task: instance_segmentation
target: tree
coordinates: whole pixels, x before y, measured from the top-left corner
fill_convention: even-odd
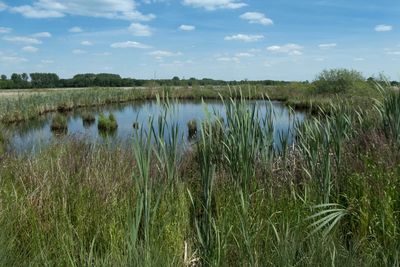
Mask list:
[[[357,83],[361,83],[365,82],[365,79],[361,73],[354,70],[342,69],[333,69],[329,70],[324,70],[319,74],[314,82],[317,92],[322,93],[340,93],[345,92],[356,87]]]
[[[33,88],[53,88],[58,86],[59,84],[59,78],[57,74],[51,73],[32,73],[30,74],[31,80],[31,84]]]
[[[7,76],[3,74],[2,76],[1,74],[1,80],[6,81],[7,80]]]

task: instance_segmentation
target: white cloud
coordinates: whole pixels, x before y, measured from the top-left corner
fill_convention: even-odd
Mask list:
[[[99,56],[109,56],[112,54],[108,52],[103,52],[101,53],[95,53],[92,55]]]
[[[264,36],[262,35],[254,35],[240,34],[236,34],[238,35],[227,36],[226,35],[225,40],[230,41],[236,41],[251,42],[255,42],[260,40],[264,38]]]
[[[240,61],[241,60],[237,57],[217,57],[216,60],[222,62],[234,62],[239,63]]]
[[[249,21],[249,23],[254,24],[268,25],[272,25],[273,23],[273,21],[269,18],[266,17],[263,13],[255,12],[246,12],[240,16],[241,19]]]
[[[154,57],[159,60],[161,60],[165,57],[169,57],[180,56],[183,54],[180,52],[176,52],[176,53],[168,51],[158,50],[151,52],[148,54]]]
[[[0,3],[0,11],[2,11],[6,9],[7,9],[7,5],[5,3],[1,2]]]
[[[16,56],[0,56],[0,61],[1,63],[12,64],[17,64],[21,63],[28,62],[28,59],[22,57]]]
[[[245,52],[241,52],[243,53],[239,53],[235,54],[235,57],[254,57],[254,54],[249,53]]]
[[[321,49],[328,49],[337,47],[337,44],[335,43],[327,43],[325,44],[321,44],[317,46]]]
[[[76,55],[86,54],[87,52],[84,50],[78,49],[76,49],[71,52]]]
[[[375,27],[375,31],[378,32],[388,32],[393,30],[393,26],[389,25],[381,24],[382,25],[378,25]]]
[[[79,27],[75,26],[75,27],[70,28],[68,31],[72,33],[79,33],[83,32],[83,29]]]
[[[389,51],[387,52],[386,53],[386,54],[391,55],[399,56],[400,55],[400,51]]]
[[[114,48],[130,48],[147,49],[152,47],[135,41],[127,41],[125,42],[120,42],[111,44],[111,47]]]
[[[238,9],[246,6],[248,5],[242,2],[238,2],[237,0],[183,0],[183,4],[185,5],[192,6],[198,8],[205,8],[206,10],[227,9]]]
[[[58,11],[54,10],[49,10],[36,8],[32,6],[27,5],[23,5],[23,6],[14,7],[10,9],[13,12],[22,14],[24,17],[31,18],[39,19],[42,18],[58,18],[66,16],[62,13]]]
[[[196,27],[191,25],[181,25],[179,28],[179,30],[186,31],[192,31],[196,29]]]
[[[52,60],[41,60],[41,63],[46,64],[51,64],[55,62]]]
[[[365,58],[360,57],[358,58],[354,58],[354,61],[365,61]]]
[[[129,30],[133,35],[138,36],[151,36],[152,34],[152,30],[148,25],[144,25],[139,23],[132,23],[129,28]]]
[[[82,40],[81,45],[86,46],[91,46],[94,44],[92,42],[88,41],[83,41]]]
[[[51,33],[47,32],[38,32],[40,33],[36,33],[32,35],[32,37],[39,38],[48,38],[52,37]]]
[[[32,37],[19,36],[15,36],[13,37],[4,37],[3,40],[11,42],[19,43],[30,44],[40,44],[43,42],[37,39]]]
[[[303,51],[303,47],[299,45],[295,44],[285,44],[287,45],[279,46],[277,45],[268,47],[267,50],[274,53],[282,53],[287,54],[291,56],[298,56],[303,54],[302,49]]]
[[[134,0],[89,0],[35,0],[32,5],[28,5],[18,6],[10,8],[11,11],[19,13],[25,17],[30,18],[56,18],[63,17],[67,15],[71,15],[106,18],[113,19],[136,20],[147,21],[155,18],[156,17],[152,14],[145,15],[138,11]]]
[[[26,46],[21,49],[25,52],[34,53],[35,53],[39,50],[38,48],[31,46]]]
[[[12,30],[12,28],[4,27],[0,27],[0,34],[6,33],[10,33]]]

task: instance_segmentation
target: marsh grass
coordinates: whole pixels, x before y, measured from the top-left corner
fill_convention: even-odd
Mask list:
[[[111,113],[110,113],[108,117],[106,115],[102,114],[99,115],[98,122],[98,127],[99,131],[108,132],[114,132],[117,130],[118,126],[115,116]]]
[[[51,129],[51,131],[59,133],[64,133],[68,131],[68,121],[67,117],[62,114],[58,113],[53,117],[50,127]]]
[[[177,124],[165,118],[175,115],[168,101],[158,100],[163,111],[161,117],[149,119],[149,127],[143,127],[134,133],[131,149],[124,146],[91,145],[72,139],[61,145],[56,144],[35,155],[7,155],[0,164],[0,229],[0,265],[61,266],[339,266],[399,266],[400,235],[400,195],[398,189],[400,181],[400,152],[394,145],[396,137],[390,125],[396,119],[391,105],[380,102],[376,110],[363,111],[332,105],[329,113],[308,120],[296,129],[296,137],[293,144],[281,134],[282,148],[274,145],[273,111],[262,117],[260,110],[265,106],[249,105],[246,96],[238,97],[229,99],[223,98],[227,112],[226,121],[221,121],[216,114],[210,114],[200,125],[197,142],[188,150],[178,149],[183,139]],[[380,114],[390,114],[390,119]]]

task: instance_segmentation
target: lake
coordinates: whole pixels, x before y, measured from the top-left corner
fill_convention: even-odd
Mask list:
[[[34,153],[41,149],[45,148],[55,142],[63,142],[67,138],[77,138],[86,140],[93,143],[114,142],[125,142],[129,143],[137,130],[133,126],[134,122],[138,124],[141,129],[148,130],[148,123],[149,117],[153,117],[156,123],[158,117],[164,112],[164,108],[155,101],[136,101],[129,103],[89,108],[79,109],[66,113],[68,120],[68,132],[63,134],[51,132],[50,125],[55,113],[50,113],[42,116],[38,119],[16,124],[8,125],[8,129],[11,134],[11,138],[8,150],[17,154],[26,153]],[[191,142],[188,136],[188,130],[187,123],[194,119],[198,121],[198,126],[201,121],[206,119],[207,113],[216,114],[225,120],[226,116],[225,107],[221,101],[211,100],[207,100],[203,103],[200,101],[187,101],[171,102],[171,108],[172,112],[167,121],[170,125],[173,121],[179,125],[180,133],[183,137],[184,145]],[[293,138],[292,130],[296,122],[302,122],[305,118],[306,114],[302,112],[290,112],[288,108],[279,102],[257,101],[250,101],[249,104],[256,104],[259,108],[259,113],[263,118],[273,110],[274,136],[275,145],[279,145],[279,134],[288,134],[290,143]],[[99,132],[97,125],[99,115],[103,114],[107,115],[113,113],[118,123],[118,129],[112,134],[105,135]],[[84,123],[82,119],[82,113],[90,113],[94,115],[97,120],[91,124]]]

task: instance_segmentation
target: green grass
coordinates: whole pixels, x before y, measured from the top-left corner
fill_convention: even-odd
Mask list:
[[[376,90],[372,89],[371,85],[365,82],[360,86],[356,88],[347,90],[345,93],[335,94],[318,94],[312,84],[308,85],[300,83],[293,83],[283,86],[263,86],[233,87],[229,86],[213,87],[171,88],[168,87],[156,89],[151,88],[139,89],[100,88],[92,89],[79,89],[67,91],[63,90],[58,91],[56,90],[27,94],[22,93],[15,96],[5,97],[0,97],[0,122],[5,123],[10,123],[34,119],[46,113],[55,111],[64,112],[83,107],[89,107],[100,106],[115,103],[154,99],[158,96],[162,99],[169,97],[177,99],[199,100],[204,99],[220,99],[221,96],[225,98],[231,97],[237,99],[243,96],[249,99],[267,99],[281,101],[294,108],[309,110],[313,112],[319,111],[319,107],[326,107],[330,101],[337,101],[347,100],[350,105],[364,106],[367,105],[372,106],[373,102],[371,99],[379,96]]]
[[[296,143],[278,150],[274,147],[272,113],[262,118],[259,106],[249,105],[245,97],[237,99],[224,99],[227,111],[227,121],[223,122],[216,116],[211,116],[200,125],[198,142],[186,152],[178,149],[183,137],[178,135],[178,126],[174,123],[167,125],[167,116],[176,117],[167,102],[161,104],[165,114],[157,119],[157,127],[147,132],[142,128],[135,132],[131,148],[123,146],[91,145],[72,139],[61,145],[56,144],[34,155],[7,155],[0,163],[0,266],[11,266],[214,266],[398,266],[400,258],[400,153],[397,145],[397,120],[400,116],[398,95],[383,90],[382,101],[377,102],[375,108],[358,110],[340,102],[327,105],[329,111],[298,126]]]
[[[59,113],[57,113],[53,118],[50,126],[51,130],[52,131],[59,132],[63,132],[68,130],[68,122],[67,117]]]
[[[115,131],[118,127],[117,121],[116,120],[113,114],[110,114],[108,117],[103,114],[100,114],[98,121],[98,129],[102,131],[111,131],[109,132]]]

